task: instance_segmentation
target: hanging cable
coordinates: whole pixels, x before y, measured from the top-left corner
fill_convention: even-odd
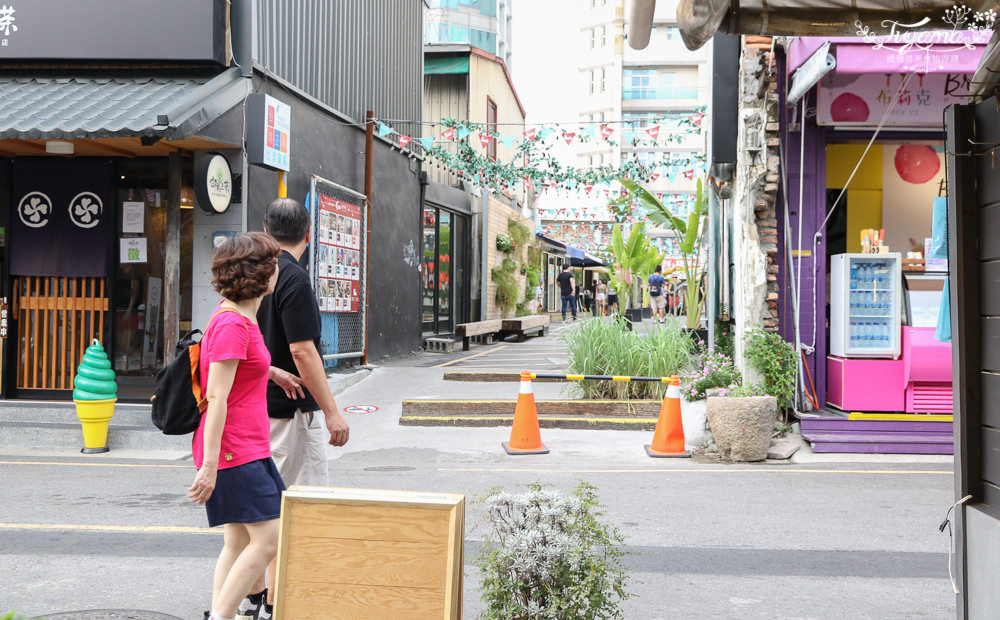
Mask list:
[[[804,176],[803,172],[805,161],[805,134],[808,93],[802,96],[800,104],[800,147],[798,208],[797,262],[796,260],[797,272],[794,280],[796,284],[794,292],[795,321],[794,325],[795,343],[795,351],[802,351],[800,322],[798,319],[801,300],[802,244],[804,185]],[[802,394],[805,390],[802,364],[805,356],[798,356],[798,379],[801,389],[796,391],[796,399],[800,409],[804,409],[802,405]]]
[[[945,520],[939,525],[939,531],[943,532],[947,527],[949,536],[949,551],[948,564],[949,576],[955,595],[961,594],[955,580],[953,572],[953,557],[955,552],[954,545],[954,538],[950,518],[953,511],[960,506],[974,497],[970,494],[955,502],[947,511]]]
[[[791,267],[792,248],[791,221],[789,209],[788,168],[785,146],[788,135],[788,123],[783,126],[784,139],[779,140],[779,155],[780,159],[784,222],[784,239],[786,263],[787,268],[782,271],[788,280],[792,310],[793,328],[798,331],[799,320],[798,287],[794,271]],[[794,413],[801,418],[801,396],[797,390],[795,399],[792,403]],[[798,366],[799,373],[796,378],[797,386],[801,381],[801,366]],[[798,210],[801,214],[801,205]]]

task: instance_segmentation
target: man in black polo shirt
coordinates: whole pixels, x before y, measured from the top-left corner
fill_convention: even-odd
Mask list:
[[[563,270],[556,278],[560,288],[562,304],[561,311],[562,319],[565,323],[566,318],[567,308],[571,308],[573,320],[577,321],[577,309],[576,286],[575,279],[572,273],[570,263],[565,263]]]
[[[349,427],[340,413],[330,389],[320,353],[321,320],[318,305],[307,273],[298,263],[308,244],[310,229],[309,213],[302,204],[292,199],[280,198],[270,204],[265,212],[264,228],[278,243],[282,250],[278,260],[278,277],[274,292],[263,299],[257,315],[259,326],[272,359],[271,365],[301,377],[303,391],[302,398],[290,398],[285,388],[269,381],[267,388],[267,404],[270,418],[272,457],[286,485],[329,486],[326,445],[343,446],[349,440]],[[258,618],[270,618],[270,607],[272,603],[275,566],[273,562],[269,568],[271,588],[266,593],[267,607],[263,607],[263,577],[252,589],[259,593],[249,595],[240,606],[240,613]]]

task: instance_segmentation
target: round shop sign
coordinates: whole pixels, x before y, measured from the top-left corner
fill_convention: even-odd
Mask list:
[[[53,209],[51,199],[44,193],[38,191],[34,191],[25,195],[19,203],[18,208],[18,214],[23,224],[32,228],[40,228],[45,226],[48,222],[52,214]]]
[[[378,411],[378,407],[371,405],[355,405],[343,408],[346,413],[359,414],[367,414],[374,413]]]
[[[195,174],[195,192],[197,201],[203,210],[212,214],[219,214],[227,211],[231,203],[233,195],[233,189],[232,172],[227,159],[221,153],[210,153],[199,161]]]
[[[101,218],[103,213],[103,204],[100,198],[95,194],[91,192],[82,192],[73,198],[70,203],[69,210],[71,221],[77,226],[81,228],[92,228],[99,224]]]

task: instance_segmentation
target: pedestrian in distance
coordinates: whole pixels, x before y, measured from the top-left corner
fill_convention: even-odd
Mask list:
[[[618,295],[614,288],[609,286],[608,299],[608,314],[611,315],[617,313],[619,300]]]
[[[273,290],[278,278],[278,243],[263,233],[242,233],[229,238],[215,252],[212,265],[213,286],[222,298],[201,339],[199,367],[201,385],[205,387],[207,406],[192,440],[192,457],[198,471],[187,493],[193,502],[205,506],[210,527],[224,527],[224,544],[214,571],[211,611],[206,614],[213,620],[232,620],[243,597],[277,552],[281,493],[285,488],[271,455],[266,392],[269,377],[290,392],[297,390],[298,378],[271,366],[271,359],[257,322],[257,311],[263,297]]]
[[[289,485],[329,486],[327,444],[340,447],[349,441],[349,427],[341,414],[329,387],[320,351],[321,319],[318,303],[307,273],[299,264],[310,238],[310,216],[304,206],[296,200],[280,197],[266,208],[263,227],[280,248],[278,277],[272,294],[264,298],[257,313],[257,318],[274,367],[299,375],[303,386],[293,394],[273,382],[267,385],[267,410],[270,417],[270,440],[275,462],[283,480]],[[241,613],[257,620],[270,620],[274,598],[274,582],[276,564],[272,562],[269,568],[267,585],[262,572],[240,606]]]
[[[602,278],[597,284],[595,291],[595,299],[597,314],[597,316],[606,316],[607,301],[608,287]]]
[[[664,289],[665,279],[662,274],[662,265],[656,265],[654,272],[648,279],[650,304],[653,320],[660,323],[665,323],[666,319],[666,297],[664,293]]]
[[[557,277],[557,282],[560,287],[561,299],[562,303],[561,308],[562,322],[566,321],[567,308],[571,309],[572,313],[573,321],[577,321],[576,288],[575,279],[571,271],[571,267],[568,263],[564,265],[563,270]]]

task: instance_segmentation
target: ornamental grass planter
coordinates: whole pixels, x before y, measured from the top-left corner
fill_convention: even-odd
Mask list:
[[[706,402],[706,414],[720,457],[735,462],[751,462],[766,460],[777,416],[777,400],[771,396],[733,398],[725,397],[707,397]]]

